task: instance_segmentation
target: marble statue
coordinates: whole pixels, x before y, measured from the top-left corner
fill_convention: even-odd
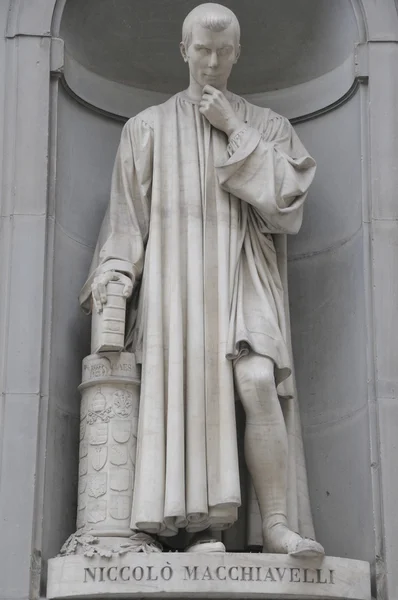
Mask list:
[[[236,16],[224,6],[209,3],[198,6],[185,18],[180,52],[189,69],[189,87],[162,104],[147,109],[125,123],[113,173],[110,204],[101,229],[88,279],[81,292],[80,303],[95,315],[93,349],[99,362],[103,356],[133,354],[141,374],[138,406],[129,390],[120,391],[108,416],[122,420],[134,412],[138,425],[136,454],[129,474],[113,476],[114,514],[130,524],[131,530],[164,537],[176,535],[181,529],[206,535],[191,544],[190,551],[222,551],[226,549],[210,532],[228,528],[236,521],[241,499],[235,409],[238,396],[247,415],[243,450],[260,509],[264,551],[299,556],[323,556],[323,548],[314,538],[292,364],[286,280],[286,235],[299,232],[307,192],[315,174],[315,165],[286,118],[250,103],[226,89],[229,76],[240,55],[240,28]],[[102,426],[105,405],[99,390],[93,398],[92,423]],[[98,470],[108,454],[98,449],[105,434],[94,437]],[[111,425],[121,440],[134,425]],[[117,461],[122,447],[109,448]]]

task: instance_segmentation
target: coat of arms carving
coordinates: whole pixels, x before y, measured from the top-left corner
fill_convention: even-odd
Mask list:
[[[92,497],[97,498],[105,494],[107,490],[107,473],[94,473],[89,476],[88,485],[88,495]]]
[[[125,520],[130,518],[131,508],[131,499],[129,495],[113,494],[115,495],[110,495],[110,500],[109,513],[111,517],[117,520]]]

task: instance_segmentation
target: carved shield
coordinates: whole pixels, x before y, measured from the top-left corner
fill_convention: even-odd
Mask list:
[[[79,459],[84,458],[88,453],[88,443],[86,442],[81,442],[79,448]]]
[[[100,471],[103,468],[107,461],[108,452],[108,448],[105,446],[96,446],[91,449],[91,463],[93,467],[96,471]]]
[[[85,417],[81,420],[80,425],[80,441],[82,441],[84,439],[86,430],[86,419]]]
[[[85,525],[85,507],[80,509],[78,509],[77,514],[76,525],[77,529],[79,529]]]
[[[115,414],[123,418],[127,418],[131,414],[133,407],[133,397],[132,393],[125,390],[119,390],[113,393],[113,409]]]
[[[105,494],[107,490],[107,473],[97,473],[89,475],[88,484],[88,495],[92,497],[97,498]]]
[[[129,445],[129,453],[132,464],[135,465],[136,461],[137,438],[137,437],[138,436],[134,435],[133,434],[132,439]]]
[[[93,500],[88,503],[87,510],[87,521],[90,523],[97,523],[106,520],[107,503],[105,499],[101,499],[99,500]]]
[[[114,440],[120,443],[124,443],[128,441],[130,437],[131,433],[131,422],[118,420],[113,420],[112,425],[112,433]]]
[[[111,468],[110,473],[110,489],[117,491],[126,491],[131,489],[131,473],[129,469],[121,468]]]
[[[79,462],[79,475],[80,477],[86,474],[88,470],[88,458],[86,457],[84,458],[82,458]]]
[[[99,413],[105,410],[107,404],[107,400],[104,394],[101,393],[100,388],[99,388],[91,399],[90,404],[90,410],[95,413],[97,412]]]
[[[85,393],[83,397],[82,397],[80,409],[80,419],[82,420],[87,416],[88,406],[88,399],[86,394]]]
[[[135,466],[133,463],[131,472],[132,480],[132,490],[134,490],[135,480]]]
[[[90,443],[93,445],[101,445],[106,443],[108,439],[108,423],[96,423],[90,426]]]
[[[130,496],[128,495],[114,494],[116,495],[110,495],[110,503],[109,512],[111,517],[118,520],[125,520],[130,518],[132,503]]]
[[[87,476],[82,476],[79,478],[78,489],[78,493],[79,495],[84,494],[87,484]]]
[[[123,465],[127,463],[128,458],[127,445],[114,444],[110,446],[110,462],[114,465],[118,466]]]

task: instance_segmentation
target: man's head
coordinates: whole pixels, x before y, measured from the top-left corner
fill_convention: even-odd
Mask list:
[[[188,63],[191,77],[202,87],[209,84],[217,88],[225,87],[232,68],[239,58],[240,50],[240,28],[239,23],[234,13],[226,7],[218,4],[206,3],[198,6],[191,11],[184,20],[182,31],[182,40],[180,48],[184,61]]]

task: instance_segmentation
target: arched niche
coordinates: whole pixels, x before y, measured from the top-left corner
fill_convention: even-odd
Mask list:
[[[365,36],[359,4],[340,0],[303,0],[299,2],[252,0],[249,4],[234,0],[222,2],[234,9],[241,21],[243,54],[230,87],[258,105],[267,105],[296,121],[300,137],[318,162],[318,174],[309,196],[306,217],[301,233],[290,243],[290,294],[294,348],[313,511],[318,536],[329,554],[373,560],[373,533],[369,460],[369,427],[366,396],[364,234],[362,215],[364,197],[361,157],[364,125],[354,48]],[[65,537],[74,530],[79,402],[80,361],[89,351],[89,319],[79,312],[77,295],[85,278],[108,197],[112,166],[123,121],[149,105],[159,103],[186,85],[187,71],[178,54],[181,21],[196,1],[67,0],[55,19],[54,34],[63,41],[65,50],[64,73],[56,95],[54,193],[54,232],[53,309],[50,380],[50,401],[46,474],[47,488],[56,491],[45,495],[45,557],[54,555]]]
[[[124,118],[131,116],[152,102],[161,102],[186,85],[187,71],[179,53],[178,42],[181,36],[181,24],[188,11],[197,4],[196,0],[160,2],[156,0],[144,3],[123,0],[115,4],[107,0],[93,1],[67,0],[60,25],[59,35],[65,41],[65,58],[64,81],[71,91],[88,104],[108,113]],[[337,102],[349,92],[355,81],[354,42],[361,40],[355,13],[350,3],[340,0],[335,2],[303,0],[299,3],[253,0],[249,6],[236,0],[224,3],[237,13],[242,29],[242,55],[231,77],[231,89],[260,105],[277,108],[291,118],[312,114]]]

